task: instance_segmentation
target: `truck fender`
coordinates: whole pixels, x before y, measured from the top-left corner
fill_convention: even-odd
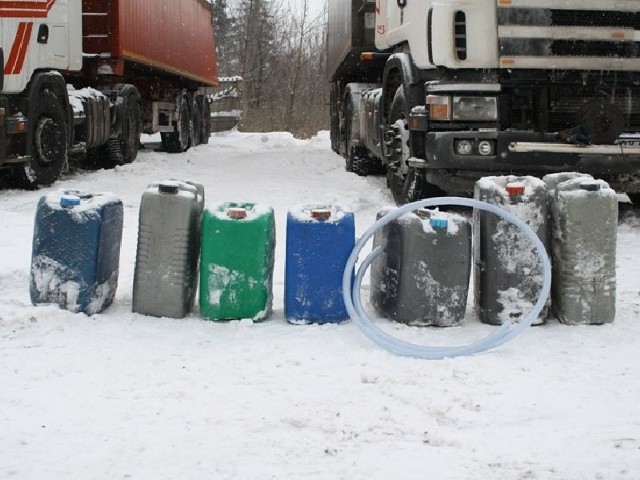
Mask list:
[[[401,87],[404,89],[405,97],[410,106],[409,109],[413,106],[424,103],[424,88],[418,71],[413,62],[410,54],[406,53],[395,53],[389,57],[385,65],[382,84],[383,90],[383,100],[381,103],[381,114],[384,119],[388,118],[391,104],[397,88]]]
[[[66,82],[60,73],[55,71],[49,71],[47,72],[39,72],[35,74],[30,81],[28,88],[28,118],[33,118],[33,114],[36,103],[35,100],[39,96],[39,92],[46,88],[54,92],[64,110],[67,119],[68,143],[68,147],[71,147],[73,140],[73,112],[69,102]],[[31,129],[29,129],[27,141],[27,155],[32,155],[31,151],[33,140],[31,137]]]
[[[392,102],[398,88],[404,89],[404,97],[407,103],[407,111],[410,112],[413,107],[419,105],[424,105],[425,100],[424,93],[424,81],[420,76],[419,72],[412,59],[410,53],[395,53],[389,57],[385,65],[382,87],[383,88],[382,97],[380,104],[380,117],[383,124],[383,128],[387,126]],[[424,143],[424,132],[418,132],[410,130],[410,142],[412,155],[421,158],[425,158]],[[387,154],[386,153],[383,145],[383,154]]]

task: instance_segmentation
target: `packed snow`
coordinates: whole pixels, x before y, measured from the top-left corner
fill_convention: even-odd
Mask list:
[[[285,133],[235,133],[214,134],[208,143],[181,154],[156,153],[151,142],[134,163],[110,170],[75,172],[41,192],[0,190],[2,221],[0,274],[0,479],[290,479],[587,480],[638,479],[640,474],[640,282],[637,272],[640,214],[625,210],[618,221],[617,256],[617,313],[613,324],[569,326],[552,319],[497,349],[473,356],[431,361],[396,356],[371,343],[354,324],[290,325],[283,316],[286,211],[299,204],[341,205],[355,213],[357,235],[361,235],[392,200],[382,177],[359,177],[344,170],[344,161],[332,152],[326,131],[309,140],[298,140]],[[140,198],[149,184],[162,179],[192,180],[204,184],[207,202],[251,202],[273,206],[277,229],[272,314],[265,320],[208,321],[199,317],[198,307],[185,319],[158,318],[131,313]],[[35,209],[41,196],[61,189],[111,193],[124,202],[124,222],[117,293],[111,307],[90,317],[51,306],[33,306],[28,293]],[[386,330],[415,343],[450,346],[466,344],[489,334],[495,327],[478,323],[470,297],[464,322],[452,328],[414,327],[377,319]],[[369,296],[366,284],[361,295],[366,302]]]

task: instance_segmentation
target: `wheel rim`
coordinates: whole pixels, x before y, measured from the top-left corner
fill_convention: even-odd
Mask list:
[[[393,159],[396,166],[397,167],[396,174],[400,179],[404,179],[408,172],[408,159],[410,158],[409,135],[409,125],[405,118],[399,118],[393,123],[392,128],[394,133],[393,146]]]
[[[34,139],[36,158],[39,165],[46,167],[54,163],[62,148],[64,140],[62,131],[54,121],[54,120],[48,117],[41,117],[38,121],[34,133]]]

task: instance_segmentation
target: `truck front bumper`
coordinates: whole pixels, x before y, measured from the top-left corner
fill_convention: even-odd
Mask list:
[[[451,186],[445,185],[446,178],[456,174],[459,182],[464,178],[471,180],[482,176],[506,173],[541,176],[547,173],[566,171],[575,171],[590,174],[609,181],[612,187],[630,192],[640,191],[640,136],[624,135],[616,145],[594,145],[584,146],[559,142],[555,140],[555,134],[544,134],[529,132],[499,132],[495,131],[477,132],[462,131],[458,132],[427,132],[425,146],[426,160],[413,160],[409,163],[415,167],[434,170],[429,176],[431,180],[447,190],[452,190]],[[495,143],[495,155],[461,155],[456,152],[455,146],[459,140],[481,141],[486,139]]]

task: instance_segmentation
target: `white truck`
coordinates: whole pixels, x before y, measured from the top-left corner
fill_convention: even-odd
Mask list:
[[[346,158],[346,168],[362,175],[386,171],[388,184],[398,204],[440,194],[471,194],[474,183],[481,176],[504,174],[535,175],[568,170],[588,173],[608,181],[612,187],[637,201],[640,188],[640,0],[329,0],[328,75],[331,86],[331,147]]]
[[[58,179],[70,157],[93,167],[106,167],[133,161],[136,157],[141,133],[161,133],[164,150],[178,152],[207,141],[210,135],[210,109],[207,91],[218,84],[216,57],[211,4],[204,0],[0,0],[0,166],[0,178],[12,187],[33,188],[49,185]]]

